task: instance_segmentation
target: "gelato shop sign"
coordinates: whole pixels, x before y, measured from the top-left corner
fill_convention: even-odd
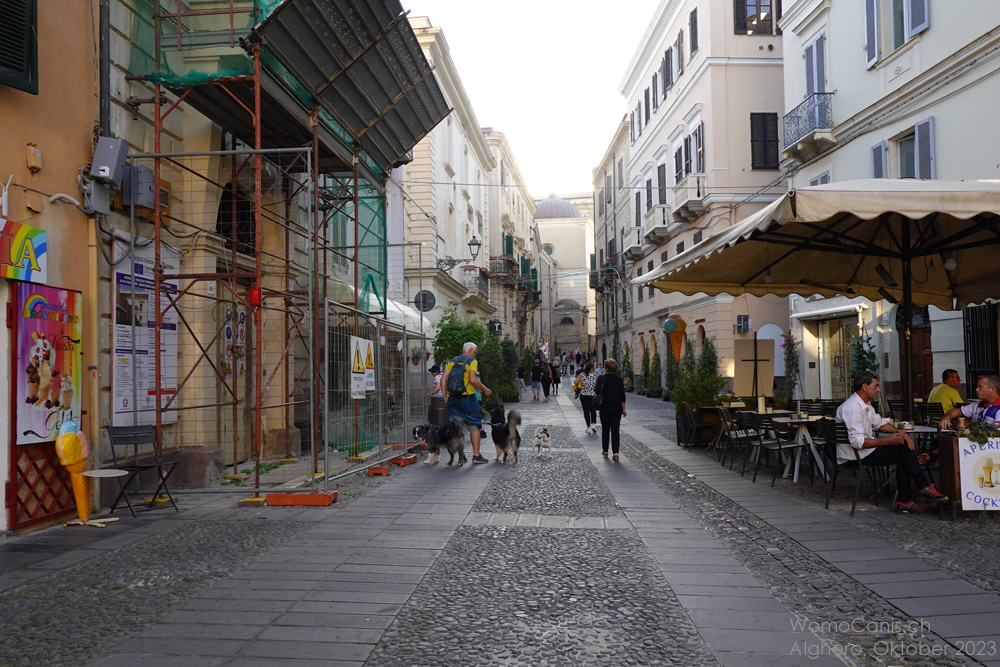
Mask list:
[[[47,232],[27,225],[16,223],[0,218],[0,278],[45,284],[47,280]]]

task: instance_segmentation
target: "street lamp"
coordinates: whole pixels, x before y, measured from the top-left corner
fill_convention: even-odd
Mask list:
[[[458,259],[439,259],[435,261],[439,270],[449,270],[462,263],[475,262],[478,257],[482,244],[474,234],[468,245],[471,256],[471,259],[466,258]]]

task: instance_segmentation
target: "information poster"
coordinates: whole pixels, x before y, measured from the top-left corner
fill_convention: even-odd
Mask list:
[[[156,420],[155,361],[155,318],[151,312],[154,306],[153,281],[154,256],[151,245],[135,248],[134,266],[135,290],[131,283],[131,268],[127,260],[116,266],[114,284],[116,301],[114,339],[113,415],[112,422],[115,426],[133,425],[133,414],[137,425],[154,424]],[[177,292],[177,282],[164,281],[160,299],[162,316],[160,362],[161,407],[175,395],[178,381],[178,345],[177,340],[178,316],[175,309],[166,310],[171,296]],[[176,273],[179,266],[179,253],[163,245],[161,249],[161,263],[164,273]],[[177,411],[168,410],[162,414],[162,423],[176,423]],[[129,249],[116,242],[115,247],[116,260],[125,255]]]
[[[962,500],[962,511],[1000,510],[1000,439],[990,439],[983,445],[962,437],[959,441],[959,458]]]
[[[82,315],[82,296],[77,292],[27,283],[18,283],[16,308],[17,362],[15,371],[16,445],[53,442],[62,423],[67,420],[79,422],[81,413],[82,359],[81,355]]]
[[[350,382],[352,399],[364,399],[370,372],[372,377],[372,390],[374,390],[374,370],[372,341],[352,336],[350,341],[351,375]],[[373,360],[369,371],[367,360]]]
[[[226,377],[232,377],[235,371],[237,379],[244,377],[246,370],[246,339],[247,331],[246,320],[247,316],[245,308],[242,306],[226,305],[225,313],[224,346],[225,346],[224,373]]]

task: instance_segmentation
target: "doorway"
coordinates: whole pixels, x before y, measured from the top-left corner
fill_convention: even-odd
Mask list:
[[[821,398],[843,401],[852,393],[852,353],[851,344],[859,335],[860,331],[857,320],[854,316],[842,319],[822,321],[818,323],[820,383]]]

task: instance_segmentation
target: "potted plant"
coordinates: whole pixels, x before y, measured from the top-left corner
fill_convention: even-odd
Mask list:
[[[697,412],[697,407],[717,405],[719,393],[726,385],[727,380],[718,375],[718,358],[712,339],[705,339],[701,354],[696,361],[691,340],[685,341],[685,348],[680,362],[678,375],[671,397],[675,404],[675,415],[679,444],[695,444],[697,432],[701,427],[711,423],[707,411]],[[697,419],[697,423],[689,421],[690,416]]]

